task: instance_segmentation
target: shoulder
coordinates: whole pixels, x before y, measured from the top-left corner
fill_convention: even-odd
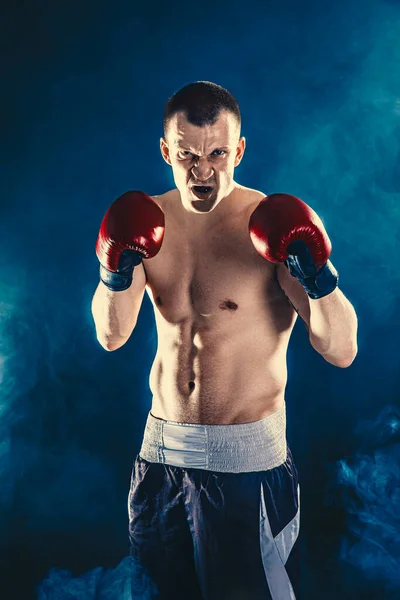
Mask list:
[[[177,196],[179,193],[177,189],[173,189],[158,195],[151,195],[150,197],[164,210],[168,207],[171,202],[176,201]]]
[[[267,195],[266,193],[259,190],[238,185],[236,189],[240,202],[244,209],[245,215],[249,218],[251,214],[255,209],[258,205]]]
[[[237,185],[235,189],[236,189],[237,193],[241,195],[243,198],[254,199],[254,200],[258,199],[259,201],[268,195],[264,192],[256,189],[251,188],[241,185]]]

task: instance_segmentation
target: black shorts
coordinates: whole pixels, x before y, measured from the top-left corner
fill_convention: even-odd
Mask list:
[[[174,466],[148,461],[138,456],[134,464],[129,497],[129,525],[132,568],[132,599],[185,600],[299,600],[299,488],[297,471],[288,447],[286,461],[276,467],[264,471],[230,473]]]

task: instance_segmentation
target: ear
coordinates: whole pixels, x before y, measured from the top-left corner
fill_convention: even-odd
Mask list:
[[[236,153],[234,166],[237,167],[240,163],[243,157],[246,145],[246,141],[245,137],[241,137],[239,140],[236,150]]]
[[[160,139],[160,148],[162,156],[166,163],[170,165],[171,167],[171,162],[170,157],[168,144],[165,138],[163,137],[161,138]]]

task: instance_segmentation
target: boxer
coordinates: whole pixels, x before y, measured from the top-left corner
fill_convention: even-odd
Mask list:
[[[163,159],[171,166],[176,188],[154,197],[138,190],[125,193],[113,203],[102,221],[96,248],[101,279],[93,297],[92,310],[99,343],[110,352],[126,343],[135,327],[145,289],[153,304],[159,343],[150,375],[152,402],[139,455],[135,459],[128,502],[133,597],[181,600],[291,600],[299,598],[299,480],[293,457],[286,440],[285,388],[287,380],[286,354],[291,334],[298,315],[306,324],[311,345],[330,364],[344,369],[352,363],[357,353],[357,320],[354,308],[338,287],[338,273],[330,261],[331,244],[320,217],[304,202],[291,194],[268,194],[236,183],[233,172],[243,158],[246,143],[241,134],[241,114],[236,100],[226,89],[209,82],[193,82],[175,93],[165,105],[164,134],[159,143]]]

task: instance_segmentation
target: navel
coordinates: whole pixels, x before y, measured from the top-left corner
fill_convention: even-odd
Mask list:
[[[228,299],[229,300],[225,300],[219,304],[219,308],[222,310],[228,310],[235,311],[238,309],[238,305],[234,302]]]

